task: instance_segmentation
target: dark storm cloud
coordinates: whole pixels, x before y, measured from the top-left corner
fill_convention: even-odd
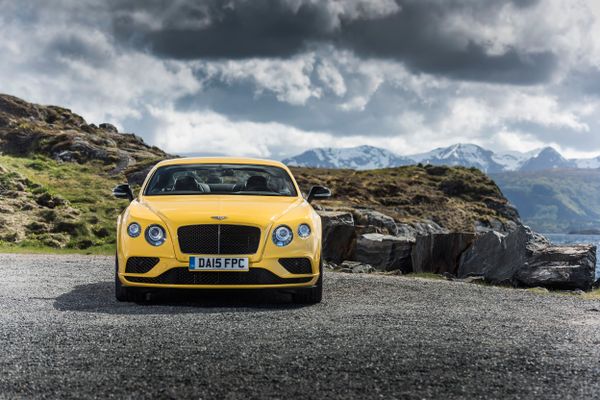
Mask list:
[[[239,59],[255,57],[288,57],[316,45],[326,43],[352,50],[362,57],[383,58],[401,61],[415,72],[424,72],[465,80],[496,82],[526,85],[548,81],[558,63],[557,55],[549,51],[531,53],[511,47],[500,54],[489,54],[483,45],[462,34],[450,35],[445,29],[449,17],[462,14],[471,16],[484,24],[493,23],[501,6],[509,2],[519,8],[531,7],[538,0],[452,0],[443,2],[422,0],[397,0],[398,6],[395,10],[377,16],[369,15],[361,6],[347,13],[333,13],[328,1],[300,2],[296,8],[288,1],[262,0],[221,2],[217,1],[194,2],[190,1],[175,2],[167,8],[156,2],[149,2],[139,6],[123,0],[113,4],[113,20],[116,37],[123,43],[146,49],[162,57],[181,59]],[[138,17],[144,13],[160,19],[151,21]],[[350,7],[348,3],[340,2],[341,7]]]
[[[170,10],[170,14],[160,22],[165,25],[159,30],[148,29],[133,18],[131,13],[119,13],[114,22],[117,37],[128,40],[137,45],[147,45],[156,53],[162,56],[185,59],[208,58],[220,58],[235,59],[251,57],[279,57],[288,56],[302,50],[308,41],[326,36],[326,15],[320,7],[304,5],[294,12],[285,2],[266,0],[255,0],[244,2],[236,2],[233,7],[221,6],[222,2],[203,2],[204,7],[195,8],[185,2]],[[152,10],[153,15],[160,15],[159,10]],[[189,26],[195,23],[201,26]]]
[[[46,49],[47,56],[50,58],[63,57],[70,60],[84,60],[89,63],[99,66],[105,65],[108,62],[107,51],[92,40],[72,34],[68,35],[62,35],[51,40]]]
[[[556,56],[549,52],[521,53],[515,49],[510,49],[501,55],[487,54],[483,46],[469,40],[465,46],[459,42],[461,38],[445,36],[439,29],[445,25],[446,10],[439,4],[433,6],[422,2],[403,5],[402,12],[391,15],[376,21],[359,20],[347,25],[338,39],[346,46],[352,48],[360,54],[375,57],[393,58],[403,61],[414,70],[466,80],[529,84],[547,81],[557,64]],[[480,19],[490,18],[489,12],[495,7],[483,8],[484,1],[471,11]]]

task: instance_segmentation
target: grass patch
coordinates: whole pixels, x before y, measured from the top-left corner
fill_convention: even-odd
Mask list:
[[[96,255],[102,255],[111,256],[115,254],[116,249],[114,245],[110,245],[96,246],[85,249],[67,248],[54,248],[46,246],[22,245],[16,245],[0,243],[0,253],[6,254],[10,253],[17,254],[73,254]]]
[[[528,292],[540,295],[547,295],[552,293],[547,289],[538,287],[536,287],[532,288],[524,289]]]
[[[594,289],[596,290],[589,291],[582,295],[582,299],[583,298],[587,300],[596,300],[600,299],[600,289]]]
[[[124,177],[112,177],[104,172],[104,163],[89,163],[84,165],[68,162],[59,162],[44,156],[37,155],[30,158],[26,158],[3,155],[0,158],[0,164],[29,180],[32,184],[29,191],[37,197],[46,193],[50,196],[66,200],[70,206],[77,211],[77,215],[61,215],[59,208],[40,211],[44,220],[54,223],[71,237],[66,246],[68,250],[54,249],[33,235],[28,236],[23,248],[29,251],[37,251],[43,247],[49,252],[62,251],[77,251],[78,247],[85,254],[92,252],[114,247],[115,243],[116,218],[127,205],[127,201],[114,199],[111,194],[113,186],[124,181]],[[10,250],[18,250],[18,246],[9,245]]]

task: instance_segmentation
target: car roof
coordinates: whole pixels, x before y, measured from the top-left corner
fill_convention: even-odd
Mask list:
[[[155,166],[157,167],[175,165],[202,164],[240,164],[261,165],[274,166],[286,168],[284,164],[278,161],[262,159],[252,158],[228,157],[191,157],[187,158],[178,158],[161,161]]]

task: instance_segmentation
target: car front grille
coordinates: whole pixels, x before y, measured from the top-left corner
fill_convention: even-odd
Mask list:
[[[293,274],[308,274],[312,273],[312,267],[310,261],[310,259],[306,258],[280,258],[279,263],[289,272]]]
[[[151,270],[154,266],[158,264],[160,258],[154,257],[131,257],[127,259],[125,271],[127,273],[146,273]]]
[[[257,252],[260,241],[261,232],[259,228],[250,226],[240,225],[210,224],[204,224],[200,225],[189,225],[178,228],[178,239],[181,252],[187,254],[209,254],[214,255],[219,254],[224,255],[253,254]]]
[[[184,267],[178,267],[170,269],[157,277],[137,277],[129,276],[125,277],[128,281],[138,283],[163,284],[190,285],[251,285],[274,284],[291,284],[308,283],[313,277],[297,278],[281,278],[266,269],[260,268],[252,268],[247,272],[226,272],[214,271],[206,272],[190,271]]]

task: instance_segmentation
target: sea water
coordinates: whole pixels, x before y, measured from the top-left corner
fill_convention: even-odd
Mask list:
[[[566,234],[544,234],[552,243],[557,244],[593,244],[597,246],[600,251],[600,235],[588,235]],[[597,257],[596,272],[596,279],[600,278],[600,257]]]

